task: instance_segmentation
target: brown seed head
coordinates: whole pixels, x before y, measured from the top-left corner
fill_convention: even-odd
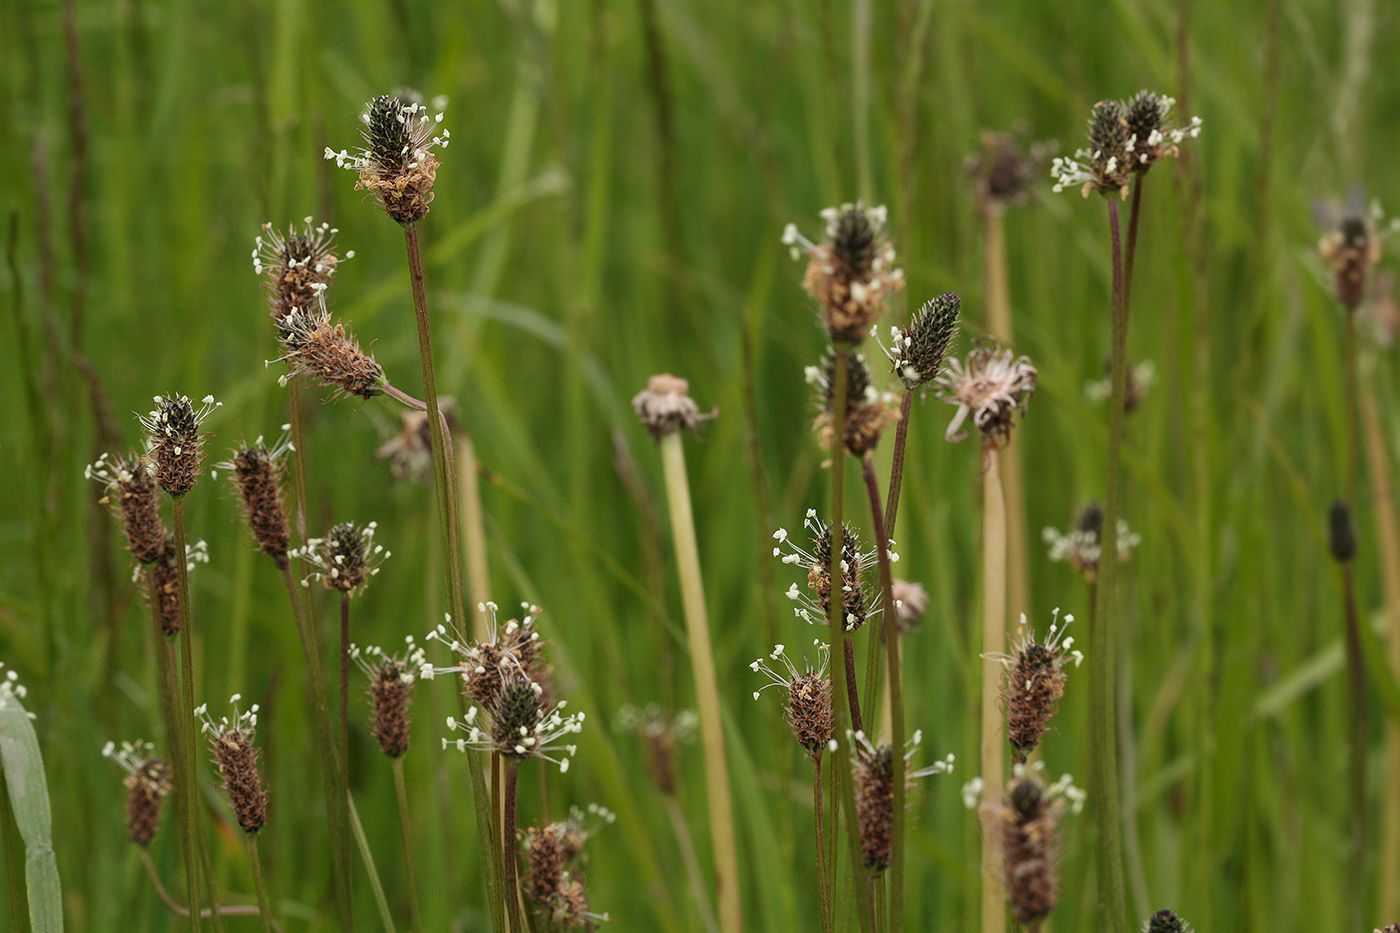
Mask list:
[[[234,706],[234,715],[232,719],[226,717],[216,723],[207,714],[207,706],[201,705],[194,713],[202,720],[204,733],[209,737],[214,763],[224,783],[224,787],[240,827],[249,835],[257,833],[266,823],[267,796],[257,766],[259,751],[254,744],[259,705],[255,704],[246,712],[240,712],[236,705],[241,696],[236,694],[230,699]]]
[[[371,192],[392,219],[406,227],[414,226],[427,214],[434,195],[432,190],[439,163],[432,149],[449,145],[450,133],[444,129],[439,137],[431,135],[442,119],[442,114],[430,115],[425,106],[390,95],[381,95],[368,103],[362,116],[365,147],[356,152],[325,150],[325,157],[336,161],[338,166],[359,172],[357,188]]]
[[[1038,142],[1024,143],[1025,133],[1023,128],[1005,132],[983,130],[980,135],[980,151],[969,156],[964,164],[984,210],[1000,210],[1007,205],[1023,205],[1030,199],[1030,190],[1034,181],[1043,171],[1053,151],[1053,144]]]
[[[717,409],[707,413],[701,413],[693,399],[688,396],[688,380],[669,374],[658,374],[649,379],[646,389],[633,397],[633,409],[645,428],[658,440],[667,435],[686,429],[695,429],[700,422],[717,416]]]
[[[821,677],[814,671],[808,671],[791,680],[787,709],[789,725],[800,744],[813,759],[820,754],[830,740],[833,730],[832,699],[832,685],[829,678]]]
[[[1067,665],[1072,662],[1077,666],[1084,656],[1073,647],[1075,639],[1064,635],[1074,616],[1066,615],[1062,624],[1056,609],[1055,618],[1044,640],[1038,640],[1022,614],[1022,634],[1012,653],[986,655],[987,660],[1001,663],[1005,668],[1001,685],[1001,704],[1008,721],[1008,737],[1018,763],[1024,762],[1029,753],[1039,745],[1064,693]]]
[[[382,394],[385,377],[383,369],[371,355],[364,352],[353,335],[348,334],[344,326],[334,322],[323,304],[315,309],[290,311],[278,324],[278,332],[284,351],[281,359],[288,367],[288,378],[304,374],[315,385],[331,387],[348,396],[352,395],[367,399]]]
[[[893,749],[886,743],[873,748],[868,742],[858,742],[853,763],[857,814],[861,843],[863,865],[876,872],[886,869],[890,863],[893,817]]]
[[[1368,295],[1368,283],[1372,271],[1381,258],[1381,237],[1373,220],[1365,211],[1351,210],[1342,215],[1336,226],[1323,237],[1318,248],[1320,256],[1327,262],[1334,279],[1338,300],[1350,311],[1355,311]]]
[[[290,535],[287,514],[281,488],[284,455],[292,446],[285,439],[270,449],[264,446],[260,437],[254,445],[246,445],[234,451],[232,459],[218,466],[230,471],[230,480],[242,503],[249,528],[261,551],[273,558],[279,569],[287,566]]]
[[[165,550],[168,534],[160,518],[156,494],[157,485],[146,463],[138,455],[130,454],[122,461],[114,461],[108,454],[104,454],[85,470],[85,475],[103,484],[105,491],[102,503],[114,508],[120,514],[129,550],[139,563],[148,565],[158,561]]]
[[[887,212],[884,207],[867,208],[860,202],[824,210],[820,213],[826,223],[825,236],[821,243],[812,243],[799,233],[795,225],[789,224],[783,235],[783,242],[791,246],[795,259],[806,253],[810,258],[802,286],[818,303],[827,329],[833,342],[860,343],[883,310],[887,297],[904,286],[903,270],[894,268],[895,251],[886,232]]]
[[[197,408],[188,397],[177,394],[155,397],[157,408],[141,419],[149,450],[148,459],[155,464],[155,481],[172,497],[179,498],[188,493],[198,479],[202,466],[201,460],[204,438],[199,428],[211,412],[222,404],[215,402],[212,396],[206,396]]]
[[[1010,789],[1008,805],[1002,811],[1002,841],[1005,864],[1007,896],[1013,914],[1021,923],[1031,923],[1048,915],[1055,905],[1058,889],[1055,861],[1057,817],[1060,807],[1048,800],[1041,787],[1033,779],[1023,778],[1014,781]]]
[[[403,664],[395,659],[385,659],[370,686],[374,709],[373,731],[384,753],[391,758],[398,758],[407,751],[409,746],[409,719],[407,713],[410,704],[413,676]]]
[[[606,915],[596,915],[589,910],[589,904],[583,883],[566,872],[560,888],[551,903],[550,916],[553,922],[565,927],[580,928],[592,928],[596,920],[607,919]]]
[[[566,860],[558,835],[558,824],[551,824],[540,828],[532,827],[526,832],[525,843],[529,865],[526,893],[532,902],[541,906],[548,906],[560,894]]]
[[[1005,350],[994,340],[983,338],[968,355],[965,366],[954,357],[935,380],[940,399],[959,407],[944,436],[948,440],[955,443],[967,435],[959,430],[969,414],[983,436],[984,444],[1004,445],[1009,439],[1015,413],[1024,410],[1036,387],[1038,373],[1027,357],[1015,357],[1011,350]]]
[[[255,273],[266,276],[270,315],[279,324],[293,310],[308,310],[317,307],[322,292],[330,283],[340,260],[331,247],[337,230],[324,223],[314,226],[308,216],[301,231],[290,225],[285,236],[266,222],[262,227],[263,234],[256,237],[252,258]],[[345,258],[354,257],[351,250]]]
[[[126,809],[126,822],[128,833],[133,842],[144,847],[150,843],[158,826],[161,804],[172,788],[171,774],[166,764],[153,755],[153,745],[138,740],[134,743],[124,742],[119,749],[112,742],[103,748],[103,755],[113,760],[128,773],[123,783],[128,790]]]

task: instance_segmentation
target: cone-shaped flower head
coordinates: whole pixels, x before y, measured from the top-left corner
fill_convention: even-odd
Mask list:
[[[207,714],[207,704],[197,707],[194,714],[201,720],[203,732],[208,736],[213,752],[213,761],[224,783],[224,787],[240,827],[249,835],[257,833],[266,823],[267,793],[263,786],[257,766],[259,751],[254,744],[259,706],[255,704],[245,712],[238,709],[239,693],[229,698],[234,711],[233,717],[224,717],[216,722]]]
[[[1345,502],[1339,500],[1332,503],[1329,512],[1329,550],[1333,559],[1341,563],[1349,562],[1355,557],[1357,550],[1357,537],[1351,511]]]
[[[891,327],[891,346],[885,352],[892,365],[894,373],[912,390],[931,383],[940,372],[950,344],[957,333],[960,299],[956,294],[949,292],[925,302],[915,313],[908,328]]]
[[[1156,912],[1144,925],[1144,933],[1191,933],[1191,927],[1171,910],[1163,909]],[[1389,927],[1375,933],[1400,933],[1400,927]]]
[[[160,518],[157,501],[156,483],[146,462],[134,454],[129,454],[125,459],[117,460],[104,453],[98,460],[86,468],[85,476],[102,484],[105,490],[102,503],[114,509],[121,517],[130,552],[139,563],[149,565],[161,559],[166,549],[168,534]]]
[[[154,755],[154,745],[138,740],[134,742],[123,742],[119,747],[109,741],[103,749],[103,755],[113,761],[127,773],[124,784],[128,791],[126,810],[126,822],[128,833],[133,842],[144,847],[150,843],[158,826],[161,804],[172,788],[171,774],[166,764]]]
[[[434,197],[432,190],[439,164],[433,148],[447,148],[451,133],[444,128],[439,135],[433,135],[443,118],[442,112],[431,116],[426,106],[391,95],[381,95],[368,103],[361,117],[365,147],[356,151],[325,149],[325,157],[336,161],[338,166],[358,172],[357,188],[371,191],[392,219],[404,226],[413,226],[425,216]]]
[[[350,655],[370,680],[368,691],[371,698],[374,712],[372,730],[384,754],[392,758],[399,758],[408,750],[410,742],[408,710],[412,699],[412,690],[426,659],[422,648],[417,647],[412,636],[407,636],[403,653],[391,655],[376,645],[363,649],[352,645]]]
[[[1379,203],[1373,200],[1369,207],[1364,206],[1364,195],[1358,190],[1353,193],[1345,211],[1330,203],[1318,206],[1317,212],[1328,228],[1318,244],[1319,255],[1326,262],[1333,277],[1338,300],[1350,311],[1355,312],[1370,294],[1372,273],[1382,256],[1382,240],[1400,226],[1400,221],[1393,220],[1387,225]]]
[[[1027,357],[1015,357],[1011,350],[1002,348],[996,341],[984,337],[968,355],[965,366],[956,358],[950,359],[947,366],[937,377],[938,394],[944,401],[957,406],[957,411],[944,436],[955,443],[968,435],[959,431],[964,421],[970,414],[974,424],[982,434],[984,444],[1004,445],[1009,438],[1015,412],[1024,410],[1036,387],[1038,373]]]
[[[887,297],[904,287],[903,271],[894,267],[895,251],[886,231],[888,216],[884,206],[869,208],[858,202],[824,210],[820,213],[825,222],[825,235],[821,243],[813,243],[802,235],[794,224],[789,224],[783,233],[783,242],[791,247],[795,260],[806,254],[810,260],[802,285],[819,304],[823,320],[833,342],[859,343],[882,312]]]
[[[269,222],[262,225],[262,234],[256,237],[252,256],[254,272],[266,276],[270,314],[278,325],[293,310],[307,311],[318,306],[321,291],[330,284],[340,259],[332,248],[337,229],[323,223],[313,227],[312,218],[306,217],[301,232],[289,225],[286,235],[273,229]],[[352,258],[355,251],[348,251],[345,258]]]
[[[1133,171],[1144,174],[1154,164],[1164,158],[1177,155],[1182,141],[1199,136],[1202,124],[1201,117],[1193,116],[1184,127],[1174,125],[1170,115],[1176,100],[1168,96],[1142,89],[1124,104],[1126,122],[1131,134],[1126,146],[1130,154]]]
[[[280,360],[288,366],[288,374],[284,379],[304,375],[315,385],[331,387],[346,396],[356,396],[367,399],[382,394],[385,377],[383,369],[372,356],[361,349],[357,339],[331,317],[321,296],[312,308],[290,311],[278,324],[278,334],[284,352]]]
[[[511,619],[502,625],[498,623],[498,606],[493,602],[478,604],[478,610],[486,616],[488,634],[485,641],[468,641],[463,635],[447,625],[441,625],[427,635],[427,641],[437,641],[447,646],[458,659],[458,663],[448,667],[421,666],[421,676],[430,678],[441,674],[454,673],[461,676],[461,692],[475,703],[488,710],[493,709],[499,701],[507,677],[520,671],[538,681],[540,637],[534,625],[543,609],[526,603],[522,603],[523,613],[521,619]]]
[[[155,464],[155,481],[172,497],[181,498],[192,489],[202,469],[201,460],[204,438],[199,431],[205,419],[223,403],[215,402],[212,396],[206,396],[197,408],[187,396],[177,394],[154,397],[157,408],[139,420],[145,432],[149,451],[148,458]]]
[[[786,712],[789,725],[795,737],[811,758],[816,759],[827,746],[833,733],[832,686],[828,673],[830,658],[829,648],[821,639],[815,639],[818,661],[815,669],[809,660],[801,672],[787,656],[783,645],[777,645],[767,658],[759,658],[750,664],[751,669],[767,678],[768,682],[753,693],[754,699],[759,699],[762,691],[775,686],[787,690]],[[773,665],[769,661],[781,663],[781,667]]]
[[[1073,648],[1074,639],[1064,634],[1074,616],[1066,614],[1062,625],[1056,608],[1055,619],[1043,641],[1037,639],[1024,614],[1021,618],[1021,635],[1011,654],[988,654],[985,659],[1001,663],[1005,668],[1001,688],[1001,703],[1008,722],[1008,737],[1018,762],[1022,762],[1040,743],[1064,693],[1067,664],[1072,661],[1076,667],[1083,661],[1083,653]]]
[[[796,603],[795,614],[810,624],[825,624],[831,600],[833,582],[830,573],[831,541],[830,529],[816,514],[815,510],[808,509],[803,528],[810,533],[810,552],[791,540],[786,529],[780,528],[773,535],[776,544],[772,553],[786,564],[796,564],[808,571],[807,582],[811,594],[801,591],[795,582],[785,594]],[[875,566],[875,549],[861,550],[855,532],[848,526],[843,526],[842,535],[843,548],[840,563],[843,578],[838,585],[841,595],[846,631],[852,631],[864,624],[869,617],[880,614],[881,609],[869,610],[872,601],[866,591],[865,572]],[[898,556],[890,541],[890,562],[898,562]],[[790,548],[790,553],[784,553],[784,547]]]
[[[281,486],[285,454],[293,449],[289,438],[286,434],[269,448],[260,436],[252,445],[245,444],[233,451],[230,460],[216,464],[216,469],[229,472],[232,487],[239,496],[251,532],[261,551],[273,558],[279,568],[287,567],[290,534],[288,518]]]
[[[383,561],[392,554],[373,541],[378,523],[371,522],[363,526],[344,523],[333,526],[324,538],[310,538],[305,547],[293,552],[317,569],[303,581],[303,586],[313,579],[318,579],[328,588],[353,596],[362,591],[371,577],[377,574]]]

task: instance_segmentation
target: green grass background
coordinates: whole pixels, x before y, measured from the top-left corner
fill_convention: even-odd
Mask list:
[[[1146,912],[1170,905],[1203,931],[1346,929],[1346,719],[1339,589],[1322,525],[1344,467],[1341,320],[1318,259],[1312,205],[1357,183],[1393,206],[1400,88],[1386,55],[1398,39],[1395,6],[1363,0],[874,3],[865,55],[846,0],[565,0],[208,3],[20,0],[0,10],[0,208],[5,214],[0,442],[0,658],[22,674],[45,756],[70,930],[173,929],[124,833],[120,773],[99,755],[107,739],[162,736],[148,623],[114,524],[81,471],[103,449],[77,353],[92,365],[126,448],[154,393],[215,394],[210,458],[287,420],[274,336],[248,255],[262,221],[329,220],[356,256],[340,268],[330,303],[406,390],[420,386],[401,234],[320,152],[356,144],[363,101],[400,86],[450,97],[436,201],[422,227],[441,391],[456,396],[484,467],[493,594],[503,607],[539,602],[560,692],[590,716],[573,769],[550,778],[551,804],[603,802],[621,817],[588,845],[589,897],[624,930],[699,930],[679,854],[637,738],[611,726],[622,704],[691,703],[656,453],[628,404],[652,372],[676,371],[720,417],[687,443],[719,676],[727,708],[747,928],[784,932],[816,926],[808,771],[747,664],[778,641],[807,646],[781,594],[795,577],[769,556],[771,532],[827,499],[802,371],[822,351],[822,335],[779,237],[788,220],[815,234],[819,208],[860,196],[887,203],[909,286],[891,318],[942,290],[963,296],[965,338],[983,331],[979,222],[962,166],[981,128],[1015,124],[1076,149],[1092,102],[1147,87],[1182,96],[1206,128],[1188,147],[1201,183],[1202,225],[1188,224],[1190,174],[1168,162],[1148,176],[1129,353],[1156,361],[1161,380],[1129,422],[1127,518],[1144,539],[1122,585],[1131,635],[1131,694]],[[909,929],[971,929],[977,913],[977,827],[957,793],[975,769],[980,566],[977,448],[942,441],[947,408],[930,399],[915,408],[896,571],[930,589],[929,617],[905,647],[907,721],[926,735],[920,764],[955,751],[958,772],[924,781],[910,819]],[[1053,607],[1088,616],[1084,583],[1045,559],[1037,534],[1101,493],[1107,410],[1083,399],[1108,354],[1109,255],[1104,204],[1048,190],[1006,222],[1018,351],[1032,356],[1043,378],[1024,428],[1034,604],[1017,608],[1044,625]],[[295,627],[273,566],[252,549],[228,492],[209,481],[188,497],[191,539],[207,538],[214,559],[192,577],[204,700],[215,710],[234,691],[258,702],[271,806],[261,850],[288,929],[332,929],[321,896],[330,870]],[[356,401],[311,406],[307,441],[312,525],[374,520],[393,556],[354,609],[354,640],[390,645],[437,624],[444,608],[430,488],[393,482],[374,452],[393,407]],[[439,681],[419,688],[409,772],[424,912],[430,930],[485,929],[465,763],[436,748],[454,701]],[[391,772],[359,717],[352,743],[352,786],[399,918],[407,929]],[[1089,930],[1090,830],[1087,814],[1065,820],[1058,930]],[[1077,671],[1045,754],[1051,771],[1086,775],[1086,681]],[[698,745],[681,752],[681,801],[704,866],[709,860]],[[226,822],[214,835],[220,885],[229,899],[252,892],[243,847]],[[1359,598],[1367,614],[1380,607],[1373,518],[1363,500]],[[1394,366],[1382,358],[1378,381],[1392,455],[1398,438]],[[169,816],[151,850],[169,886],[181,878]],[[1400,790],[1381,770],[1379,712],[1372,717],[1371,803]],[[538,817],[538,780],[526,774],[522,823]],[[356,896],[363,929],[378,924],[363,877]],[[749,430],[770,501],[755,494]],[[226,814],[208,770],[208,805]]]

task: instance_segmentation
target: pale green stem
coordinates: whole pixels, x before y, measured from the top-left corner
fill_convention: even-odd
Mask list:
[[[273,933],[274,928],[271,908],[265,891],[259,855],[256,835],[246,835],[251,867],[259,909],[259,913],[262,920],[265,933]]]
[[[664,794],[663,799],[683,863],[702,926],[707,933],[718,933],[718,924],[711,901],[706,888],[693,841],[683,813],[675,797],[670,794]]]
[[[673,432],[660,439],[670,516],[683,599],[702,739],[709,818],[717,884],[720,929],[725,933],[736,933],[743,928],[737,873],[738,864],[733,815],[719,701],[684,452],[679,433]]]
[[[374,861],[372,853],[358,815],[352,796],[347,795],[348,808],[351,827],[369,878],[371,888],[380,917],[386,933],[397,933]]]
[[[404,867],[408,888],[411,920],[415,933],[422,933],[423,929],[419,900],[410,818],[403,761],[401,757],[392,760],[396,792],[398,800],[402,839],[404,850]]]
[[[979,815],[982,827],[981,871],[982,880],[981,933],[1003,933],[1006,929],[1006,892],[1001,880],[1005,872],[998,859],[999,811],[1002,803],[1005,760],[1005,740],[1000,695],[1002,666],[986,659],[989,655],[1005,653],[1006,589],[1007,556],[1005,504],[1002,489],[999,446],[993,439],[983,445],[983,468],[984,508],[983,555],[984,619],[982,644],[981,769],[983,792]]]
[[[456,437],[456,470],[462,514],[467,576],[471,607],[476,607],[490,600],[489,576],[483,505],[481,499],[478,466],[472,437],[462,430]],[[472,631],[479,642],[487,639],[485,615],[479,612],[471,612],[473,618]]]

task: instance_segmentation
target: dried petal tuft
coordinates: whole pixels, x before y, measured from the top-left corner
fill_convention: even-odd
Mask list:
[[[634,410],[644,426],[657,439],[684,429],[695,429],[700,422],[716,417],[717,410],[703,415],[688,394],[688,380],[669,374],[658,374],[649,379],[646,389],[633,398]]]

